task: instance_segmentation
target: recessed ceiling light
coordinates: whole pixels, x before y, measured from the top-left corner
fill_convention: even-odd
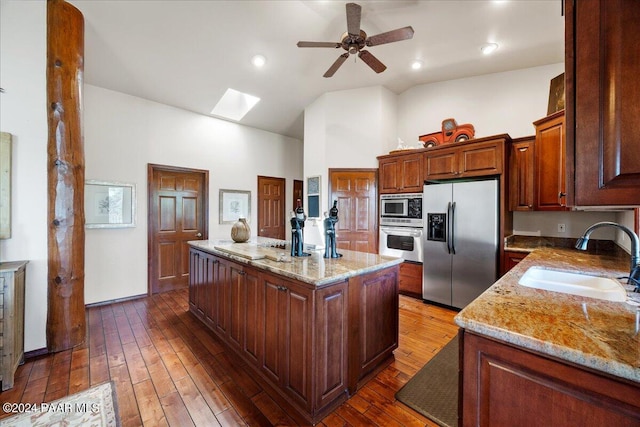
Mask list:
[[[211,114],[222,118],[238,121],[242,119],[260,100],[260,98],[228,88],[211,112]]]
[[[418,70],[422,68],[424,64],[423,61],[419,60],[414,60],[411,65],[411,68],[414,70]]]
[[[481,50],[483,54],[488,55],[492,53],[497,50],[499,46],[498,45],[497,43],[488,43],[484,45],[479,49]]]
[[[266,57],[262,55],[258,54],[256,55],[254,55],[251,60],[252,64],[256,67],[259,68],[263,67],[266,63]]]

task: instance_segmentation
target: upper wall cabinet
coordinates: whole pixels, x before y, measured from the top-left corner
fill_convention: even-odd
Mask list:
[[[567,210],[566,198],[565,139],[565,115],[563,110],[534,122],[536,130],[535,143],[535,210]]]
[[[509,159],[509,207],[511,211],[530,211],[534,210],[535,198],[534,172],[535,162],[534,156],[535,152],[535,136],[514,139],[511,147],[511,151]]]
[[[380,193],[407,193],[422,192],[423,188],[422,157],[421,152],[412,153],[383,156],[378,157],[379,163],[379,169]]]
[[[638,0],[571,0],[566,2],[565,48],[567,165],[568,169],[567,180],[571,185],[568,189],[570,205],[583,206],[608,205],[640,205],[640,77],[640,56],[638,52],[639,41],[640,5]]]
[[[425,180],[433,180],[474,177],[493,175],[501,175],[504,165],[504,149],[505,141],[510,140],[509,136],[505,134],[495,136],[470,140],[462,143],[447,144],[433,148],[427,149],[424,158],[424,174]]]

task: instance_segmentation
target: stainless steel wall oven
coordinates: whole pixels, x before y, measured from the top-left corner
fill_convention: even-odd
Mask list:
[[[423,228],[422,211],[422,193],[408,193],[406,194],[386,194],[380,196],[380,204],[379,255],[402,257],[405,261],[423,262],[422,232]]]

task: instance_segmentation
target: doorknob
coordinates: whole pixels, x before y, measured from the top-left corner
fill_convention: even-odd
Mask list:
[[[201,236],[202,238],[202,233],[198,232],[196,235],[196,237],[200,238]]]

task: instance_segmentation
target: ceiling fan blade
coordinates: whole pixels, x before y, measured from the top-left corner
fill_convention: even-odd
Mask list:
[[[361,6],[355,3],[347,3],[346,5],[347,25],[348,33],[354,36],[358,36],[360,34],[361,14]]]
[[[414,31],[411,26],[406,26],[408,27],[401,28],[369,37],[367,38],[365,42],[367,46],[374,46],[394,42],[395,42],[413,38]]]
[[[315,48],[319,47],[320,48],[337,48],[341,47],[341,44],[336,42],[322,42],[302,41],[297,42],[297,46],[301,48],[305,48],[310,47]]]
[[[368,51],[363,50],[359,52],[359,56],[362,60],[364,62],[372,69],[377,73],[380,73],[386,70],[387,67],[381,62],[372,54]]]
[[[332,77],[341,65],[345,62],[349,55],[348,53],[343,53],[345,54],[340,55],[337,59],[325,73],[323,76],[324,78]]]

